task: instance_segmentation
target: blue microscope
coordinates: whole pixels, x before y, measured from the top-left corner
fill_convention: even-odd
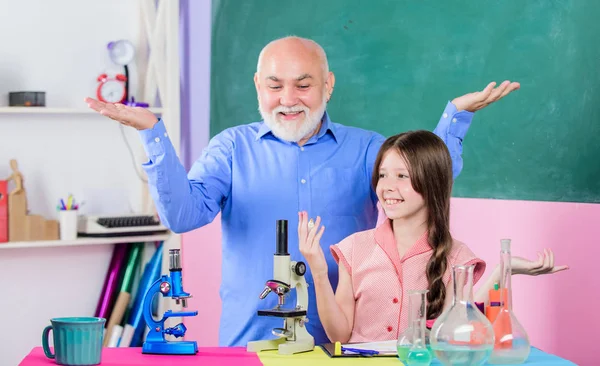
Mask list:
[[[183,291],[182,280],[182,270],[179,249],[169,249],[170,276],[164,275],[153,283],[145,295],[143,302],[143,315],[146,322],[150,329],[142,348],[142,353],[147,354],[190,355],[196,354],[198,351],[197,341],[167,341],[164,335],[171,335],[177,338],[184,336],[187,329],[182,322],[173,327],[165,328],[165,322],[168,318],[175,317],[196,316],[199,311],[187,312],[172,312],[172,310],[166,311],[162,318],[158,322],[154,319],[152,311],[152,304],[155,293],[159,293],[166,297],[170,297],[176,300],[176,304],[181,304],[183,308],[187,308],[187,300],[191,295]]]

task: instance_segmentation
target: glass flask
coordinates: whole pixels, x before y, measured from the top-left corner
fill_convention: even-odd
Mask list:
[[[432,328],[430,337],[431,347],[435,355],[444,366],[464,366],[483,365],[488,359],[494,346],[494,333],[491,323],[475,305],[473,299],[473,279],[474,265],[453,266],[452,275],[454,295],[451,306],[438,317]]]
[[[494,348],[488,362],[492,364],[520,364],[525,362],[529,355],[530,351],[530,343],[527,335],[524,329],[517,319],[512,309],[511,274],[512,273],[511,262],[510,239],[503,239],[501,242],[501,258],[500,262],[501,278],[500,286],[501,302],[501,308],[492,325],[495,333],[495,341]]]
[[[408,358],[411,349],[415,343],[416,338],[418,341],[418,345],[415,349],[416,352],[423,346],[429,354],[429,362],[433,359],[433,354],[431,351],[429,341],[429,330],[425,328],[426,318],[427,301],[426,296],[429,290],[410,290],[408,293],[408,327],[400,335],[397,342],[397,347],[398,357],[405,365],[430,365],[427,363],[409,363]],[[427,356],[414,353],[412,359],[423,358]]]

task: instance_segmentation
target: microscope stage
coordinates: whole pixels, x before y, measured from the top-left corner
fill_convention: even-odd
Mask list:
[[[306,310],[286,309],[272,309],[268,310],[258,310],[258,315],[261,316],[269,316],[285,318],[306,316],[307,314]]]

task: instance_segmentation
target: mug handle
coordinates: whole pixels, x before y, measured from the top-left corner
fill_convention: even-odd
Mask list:
[[[48,339],[49,333],[52,329],[52,325],[48,325],[43,331],[42,338],[42,343],[43,349],[45,354],[47,358],[54,359],[56,354],[52,354],[49,345]]]

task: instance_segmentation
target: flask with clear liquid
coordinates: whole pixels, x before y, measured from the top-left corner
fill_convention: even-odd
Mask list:
[[[527,333],[516,317],[512,309],[512,300],[511,277],[512,272],[511,263],[510,239],[503,239],[501,242],[501,256],[500,265],[501,279],[500,284],[501,304],[501,308],[492,325],[495,333],[495,341],[494,348],[488,362],[491,364],[520,364],[525,362],[529,355],[530,351],[530,344]]]
[[[426,297],[428,290],[411,290],[407,292],[409,297],[408,306],[408,327],[400,335],[397,342],[397,346],[398,358],[406,365],[429,365],[434,356],[430,349],[429,338],[429,330],[425,327],[426,319],[427,300]],[[411,356],[413,363],[409,363],[409,355]],[[415,363],[420,361],[422,363]]]
[[[452,301],[452,305],[439,316],[432,327],[430,338],[431,348],[438,359],[444,366],[477,366],[482,365],[488,360],[494,346],[494,333],[491,323],[475,305],[473,299],[473,279],[474,265],[459,265],[453,267],[452,275],[454,296]]]

